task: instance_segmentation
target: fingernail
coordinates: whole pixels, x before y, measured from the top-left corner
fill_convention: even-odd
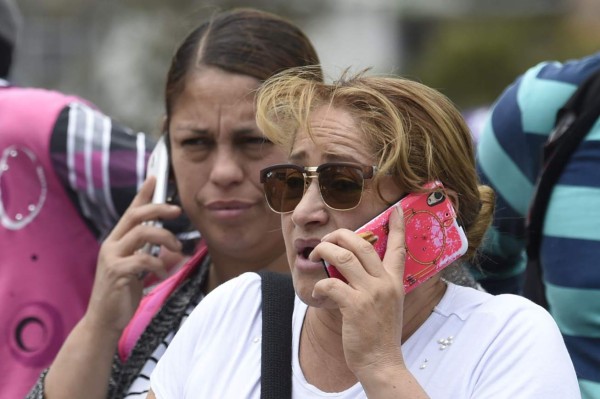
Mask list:
[[[395,211],[396,211],[398,215],[402,216],[403,214],[403,210],[400,204],[397,204],[395,207]]]

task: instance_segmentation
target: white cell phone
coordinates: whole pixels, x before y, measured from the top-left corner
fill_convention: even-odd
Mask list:
[[[169,175],[169,159],[168,152],[164,136],[161,136],[150,156],[148,161],[146,173],[147,177],[152,176],[156,176],[156,183],[152,199],[152,203],[157,204],[161,204],[166,202],[167,198]],[[160,246],[147,243],[143,248],[143,251],[157,257],[160,250]],[[162,223],[159,219],[145,223],[153,226],[162,227]]]

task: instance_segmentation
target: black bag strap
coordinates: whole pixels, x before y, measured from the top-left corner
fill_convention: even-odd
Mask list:
[[[528,261],[525,273],[524,296],[548,309],[545,293],[540,262],[540,247],[542,236],[544,220],[550,196],[569,159],[600,115],[600,69],[586,79],[579,87],[568,101],[558,112],[555,127],[544,147],[542,160],[543,166],[534,191],[527,222],[527,249]]]
[[[257,273],[262,277],[262,342],[261,381],[261,399],[278,399],[291,398],[292,394],[292,318],[295,296],[291,275],[272,272],[261,271]]]

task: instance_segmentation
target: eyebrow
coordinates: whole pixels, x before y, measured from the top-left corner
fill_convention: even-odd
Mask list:
[[[196,134],[202,135],[209,134],[209,130],[205,128],[199,128],[194,126],[190,124],[183,124],[179,125],[175,125],[173,130],[176,131],[183,131],[190,132]]]
[[[209,135],[211,136],[215,134],[210,129],[204,128],[200,128],[189,125],[183,125],[181,126],[175,127],[174,131],[184,131],[189,132],[196,135]],[[232,133],[234,138],[243,136],[248,135],[252,135],[256,134],[260,136],[264,136],[260,130],[256,128],[244,127],[234,128]]]
[[[243,127],[241,128],[237,128],[233,130],[233,134],[235,137],[244,135],[253,134],[257,134],[261,136],[265,136],[264,135],[258,128],[251,128]]]

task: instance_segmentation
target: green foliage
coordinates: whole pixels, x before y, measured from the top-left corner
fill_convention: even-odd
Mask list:
[[[409,75],[416,77],[424,83],[439,89],[464,108],[487,104],[495,100],[505,87],[528,68],[542,61],[549,60],[563,61],[572,58],[578,58],[598,50],[591,41],[582,41],[576,30],[570,29],[563,16],[543,16],[514,18],[500,17],[480,17],[463,18],[441,21],[426,33],[421,47],[412,58],[406,70]]]

